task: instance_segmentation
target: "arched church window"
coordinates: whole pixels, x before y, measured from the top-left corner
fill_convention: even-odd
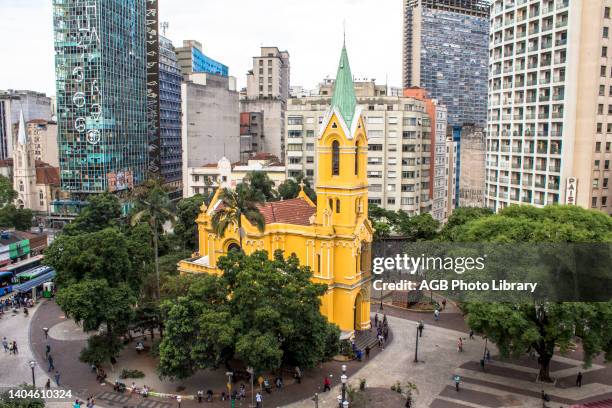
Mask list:
[[[359,174],[359,142],[356,142],[355,152],[354,165],[354,174],[357,175]]]
[[[339,141],[333,141],[332,146],[332,175],[339,175],[340,163]]]
[[[336,199],[336,213],[340,213],[340,200],[338,199]]]
[[[24,190],[24,185],[23,181],[19,181],[19,189],[22,193]]]
[[[329,198],[328,202],[330,210],[334,211],[333,210],[333,199],[331,198]]]

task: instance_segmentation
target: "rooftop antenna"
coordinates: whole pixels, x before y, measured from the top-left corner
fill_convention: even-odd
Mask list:
[[[166,35],[166,31],[168,28],[169,27],[169,23],[166,21],[162,22],[161,21],[160,27],[161,25],[162,34],[165,38]]]

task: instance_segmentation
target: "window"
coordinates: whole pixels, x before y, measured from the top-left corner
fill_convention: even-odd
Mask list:
[[[594,181],[593,182],[592,184],[593,188],[598,188],[599,186],[599,180],[600,179],[596,178],[592,180]]]
[[[604,170],[609,170],[609,160],[605,160],[604,163]]]
[[[605,7],[604,10],[604,18],[609,19],[610,17],[610,7]]]
[[[340,163],[339,141],[333,141],[332,144],[332,175],[339,175]]]
[[[605,96],[605,85],[600,85],[599,90],[599,96]]]
[[[307,169],[306,172],[306,176],[311,177],[315,176],[314,175],[314,170],[311,169]]]
[[[604,46],[603,45],[601,53],[601,57],[607,57],[607,48],[608,47]]]
[[[307,156],[306,159],[306,163],[314,163],[314,157],[312,156]]]
[[[607,206],[607,197],[605,196],[603,196],[601,202],[602,206]]]
[[[317,271],[320,275],[321,271],[321,255],[319,254],[317,254]]]
[[[601,142],[596,142],[595,145],[595,152],[600,152],[601,150]]]
[[[302,131],[298,130],[289,130],[288,133],[288,137],[291,138],[297,138],[302,137]]]
[[[369,144],[368,146],[368,150],[371,151],[382,151],[382,144]]]
[[[302,116],[289,116],[288,119],[288,125],[301,125],[303,124],[303,120]]]
[[[603,38],[608,38],[609,36],[609,28],[607,27],[603,27]]]
[[[195,182],[199,182],[199,175],[194,175],[193,177],[193,181]]]
[[[599,170],[600,164],[600,160],[595,160],[594,163],[594,168],[595,170]]]
[[[603,106],[605,105],[601,104],[598,104],[598,113],[599,115],[603,114]]]
[[[20,181],[19,184],[19,189],[22,193],[24,190],[24,185],[23,181]]]
[[[607,133],[612,133],[612,123],[608,123],[607,126]]]
[[[340,213],[340,200],[338,199],[336,199],[336,213]]]
[[[359,142],[357,142],[356,145],[355,149],[354,166],[354,174],[357,176],[359,173]]]
[[[592,202],[591,206],[593,207],[597,207],[597,197],[592,197]]]
[[[314,130],[307,130],[306,133],[306,137],[314,137]]]
[[[388,198],[387,200],[387,204],[390,205],[394,205],[395,203],[395,198]]]
[[[597,133],[602,133],[602,123],[597,123],[596,128]]]
[[[367,119],[369,124],[383,124],[384,122],[384,118],[382,117],[368,117]]]
[[[307,143],[306,146],[306,151],[314,151],[314,144],[312,143]]]
[[[600,66],[600,75],[601,77],[605,77],[607,72],[607,67],[605,66]]]
[[[611,142],[606,142],[605,149],[606,152],[610,152],[611,148]]]
[[[372,192],[382,192],[382,185],[380,184],[370,184],[368,188],[369,191]]]
[[[604,178],[603,180],[602,187],[604,188],[608,188],[608,180],[609,180],[608,178]]]

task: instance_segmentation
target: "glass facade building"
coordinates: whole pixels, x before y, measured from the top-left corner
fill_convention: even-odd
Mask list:
[[[199,49],[194,47],[192,50],[192,56],[193,72],[200,72],[209,73],[228,77],[228,67],[225,65],[207,56]]]
[[[148,158],[146,100],[145,0],[53,0],[53,7],[59,155],[62,190],[73,193],[93,193],[123,190],[141,183],[146,176]]]
[[[419,86],[426,89],[431,98],[440,100],[448,109],[448,124],[452,126],[461,126],[466,123],[482,125],[486,125],[487,99],[488,62],[489,3],[485,0],[404,0],[404,35],[403,76],[404,87]]]
[[[164,37],[160,36],[160,62],[159,66],[160,82],[159,96],[160,106],[160,131],[161,147],[160,151],[161,175],[166,182],[179,182],[179,187],[182,180],[182,159],[181,136],[181,85],[182,77],[176,54],[172,43]]]

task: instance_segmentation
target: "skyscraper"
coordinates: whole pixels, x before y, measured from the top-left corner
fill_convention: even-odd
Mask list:
[[[496,0],[492,5],[488,124],[487,129],[486,204],[497,211],[510,204],[526,203],[539,206],[550,204],[571,204],[612,212],[610,187],[609,183],[612,157],[612,55],[610,49],[611,3],[607,0],[542,0],[536,1]]]
[[[160,35],[160,62],[159,66],[160,84],[159,100],[160,104],[160,174],[166,185],[173,185],[170,196],[182,196],[182,159],[181,126],[181,83],[182,79],[181,72],[172,43],[166,38]]]
[[[224,76],[227,77],[229,74],[229,70],[227,66],[205,55],[202,50],[202,44],[195,40],[184,40],[182,47],[176,47],[176,53],[181,70],[184,76],[194,73],[206,73]]]
[[[426,89],[430,97],[438,100],[448,108],[448,125],[453,126],[461,126],[466,123],[484,125],[486,120],[487,75],[488,49],[489,0],[404,0],[403,88],[416,86]]]
[[[142,182],[146,176],[148,160],[146,102],[147,82],[145,32],[145,0],[53,0],[55,47],[58,137],[60,149],[60,171],[62,190],[73,193],[93,193],[122,190]]]

